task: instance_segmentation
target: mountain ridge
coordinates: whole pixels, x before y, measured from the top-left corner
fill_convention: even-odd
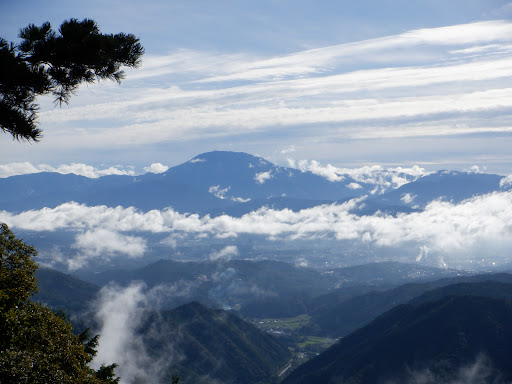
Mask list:
[[[409,304],[400,305],[383,314],[369,324],[347,336],[327,350],[296,369],[284,380],[282,384],[301,384],[326,383],[342,379],[343,383],[354,384],[401,382],[414,382],[410,372],[427,372],[438,379],[426,382],[454,382],[457,374],[465,366],[469,366],[479,359],[482,353],[489,359],[492,368],[482,382],[508,382],[512,377],[509,350],[512,340],[512,328],[510,321],[512,317],[512,301],[508,299],[466,295],[462,296],[448,296],[436,301],[427,301],[417,305]]]
[[[399,212],[409,213],[422,208],[430,201],[441,198],[456,202],[481,194],[504,190],[500,184],[502,177],[498,175],[475,173],[438,171],[419,178],[411,178],[410,182],[381,194],[375,194],[375,184],[356,180],[347,174],[335,181],[309,171],[275,165],[265,159],[242,152],[214,151],[201,154],[160,174],[148,173],[139,176],[119,175],[102,176],[94,179],[76,175],[45,172],[0,178],[0,210],[15,212],[46,207],[52,208],[66,202],[73,201],[91,206],[96,205],[134,207],[143,211],[170,207],[180,212],[218,215],[228,212],[238,216],[268,205],[281,209],[299,210],[322,204],[340,203],[356,197],[368,196],[365,208],[356,213],[361,215],[372,214],[379,211],[391,214]]]

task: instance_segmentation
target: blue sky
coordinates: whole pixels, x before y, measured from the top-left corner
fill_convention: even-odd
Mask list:
[[[41,98],[40,124],[45,136],[39,144],[15,143],[6,135],[0,135],[1,166],[19,169],[45,164],[55,167],[73,163],[85,164],[103,169],[114,166],[139,172],[154,162],[170,166],[186,161],[199,153],[217,149],[250,152],[280,164],[295,164],[300,160],[314,160],[339,167],[417,165],[430,169],[468,169],[475,164],[485,171],[512,174],[512,2],[495,0],[407,1],[279,1],[93,1],[18,1],[0,5],[0,36],[15,41],[18,29],[30,23],[40,24],[48,19],[56,29],[66,18],[91,18],[97,21],[103,32],[128,32],[137,35],[146,49],[142,67],[128,73],[123,84],[105,83],[81,87],[68,106],[57,108],[48,98]]]

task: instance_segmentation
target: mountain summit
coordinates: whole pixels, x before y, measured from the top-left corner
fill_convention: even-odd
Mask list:
[[[89,205],[132,206],[142,210],[161,209],[167,207],[172,207],[179,212],[196,212],[207,213],[213,210],[219,210],[254,200],[265,200],[275,198],[284,198],[331,201],[360,196],[366,192],[365,187],[356,191],[348,187],[352,180],[344,182],[331,182],[321,176],[295,169],[277,166],[262,158],[239,152],[215,151],[201,154],[182,164],[171,168],[160,174],[147,174],[139,176],[106,176],[94,179],[68,174],[42,173],[8,177],[0,180],[0,209],[15,211],[53,207],[66,202],[73,201]]]
[[[389,213],[404,212],[422,208],[433,199],[443,198],[457,201],[480,194],[500,190],[501,176],[493,175],[441,171],[407,183],[406,175],[397,173],[376,177],[360,177],[347,174],[340,175],[335,182],[315,173],[276,165],[262,158],[241,152],[214,151],[201,154],[160,174],[150,173],[138,176],[109,175],[94,179],[81,176],[46,172],[16,176],[0,179],[0,209],[15,212],[46,207],[52,208],[66,202],[73,201],[91,206],[99,205],[133,207],[145,211],[170,207],[180,212],[216,215],[224,213],[238,216],[264,206],[280,209],[298,210],[326,203],[342,202],[354,197],[369,196],[360,214],[372,214],[377,211]],[[382,195],[377,192],[379,183],[389,185],[387,178],[399,177],[405,184]]]

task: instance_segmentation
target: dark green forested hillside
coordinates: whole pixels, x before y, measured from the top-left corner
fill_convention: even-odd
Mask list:
[[[88,303],[93,300],[100,289],[97,285],[84,281],[72,276],[52,269],[40,267],[35,274],[38,281],[39,292],[33,298],[34,300],[42,303],[55,310],[63,310],[69,313],[76,313],[87,309]]]
[[[173,371],[178,372],[184,383],[207,383],[214,382],[240,384],[275,383],[278,372],[287,365],[291,358],[291,352],[273,337],[226,311],[210,309],[194,301],[170,311],[155,312],[140,326],[139,331],[151,353],[156,359],[171,346],[176,361],[168,373],[169,377]]]
[[[172,351],[166,364],[164,377],[170,378],[173,372],[178,372],[185,383],[207,383],[217,380],[223,383],[276,383],[278,372],[288,365],[293,356],[283,343],[294,346],[313,334],[343,336],[365,324],[394,306],[412,300],[408,305],[393,309],[362,329],[348,336],[327,352],[327,356],[340,345],[345,345],[341,359],[343,364],[329,362],[323,354],[305,365],[307,372],[301,367],[291,375],[291,381],[295,377],[312,377],[311,382],[325,378],[322,373],[343,367],[343,376],[347,375],[347,383],[371,383],[380,378],[380,370],[387,366],[394,367],[392,371],[413,367],[422,370],[427,365],[437,368],[439,359],[441,367],[436,374],[446,375],[457,371],[457,364],[470,364],[479,354],[471,345],[477,337],[476,330],[481,327],[487,340],[494,342],[492,331],[484,330],[492,323],[499,327],[503,319],[493,312],[499,305],[489,307],[487,318],[479,318],[478,298],[467,299],[467,305],[457,304],[455,309],[451,309],[453,296],[470,295],[500,299],[512,297],[512,274],[493,274],[444,279],[420,284],[407,284],[393,289],[368,292],[377,287],[370,285],[350,285],[319,296],[308,293],[320,280],[320,290],[326,290],[332,280],[314,271],[278,262],[252,262],[235,260],[228,262],[183,263],[162,261],[134,271],[120,271],[116,281],[127,284],[135,277],[142,278],[150,286],[181,279],[200,281],[196,295],[210,298],[246,303],[241,312],[246,315],[252,311],[255,318],[261,317],[261,313],[304,313],[305,326],[296,329],[288,338],[277,339],[226,311],[210,309],[196,302],[167,311],[148,308],[150,314],[138,328],[136,334],[154,359],[160,359]],[[75,315],[82,314],[99,290],[98,286],[53,270],[43,268],[38,271],[40,291],[36,299],[55,309],[62,309],[73,315],[80,329],[94,325],[92,314],[86,315],[87,321]],[[446,345],[436,344],[427,348],[433,355],[425,356],[414,349],[401,353],[414,345],[422,345],[430,339],[414,339],[423,334],[449,341]],[[279,294],[250,299],[253,291],[243,289],[252,287]],[[445,333],[437,334],[444,326],[443,320],[450,323]],[[403,346],[398,350],[388,348],[386,343]],[[408,361],[408,356],[416,356],[418,360]],[[463,341],[453,339],[453,335],[459,335]],[[472,317],[476,323],[464,323]],[[484,349],[493,359],[497,356]],[[221,275],[226,280],[214,279]],[[484,300],[482,308],[489,304]],[[465,317],[460,322],[457,316]],[[181,299],[191,300],[193,296]],[[506,331],[508,324],[501,328]]]
[[[169,371],[165,375],[170,379],[173,373],[178,372],[183,383],[208,383],[212,380],[218,380],[223,383],[274,383],[278,372],[287,365],[292,357],[290,351],[275,338],[227,311],[210,309],[196,302],[192,302],[169,311],[150,310],[148,318],[140,325],[136,332],[136,337],[140,337],[145,349],[158,361],[172,350],[165,365]],[[51,269],[41,268],[37,273],[39,280],[39,292],[34,298],[55,310],[63,310],[73,317],[74,324],[80,329],[90,326],[95,326],[93,315],[88,313],[90,300],[94,300],[99,290],[98,286]],[[164,277],[168,272],[171,277],[181,270],[163,269],[163,273],[154,273],[153,278]],[[253,264],[263,275],[267,264]],[[277,270],[273,275],[285,272]],[[82,318],[85,313],[86,319]]]
[[[336,295],[336,291],[317,298],[309,305],[314,309],[310,309],[311,322],[300,331],[306,334],[312,334],[333,337],[339,337],[344,336],[367,324],[381,314],[397,305],[406,303],[416,297],[433,290],[455,284],[490,281],[512,283],[512,275],[504,273],[498,274],[488,274],[444,279],[423,283],[410,283],[389,290],[369,292],[344,299]],[[465,290],[464,285],[461,289],[452,292],[459,294]],[[436,294],[444,297],[446,291],[441,290]],[[496,297],[496,295],[491,295],[490,292],[485,296]]]
[[[237,308],[251,307],[253,303],[280,298],[287,300],[291,303],[293,297],[299,297],[303,300],[327,292],[335,283],[333,277],[313,269],[300,267],[284,262],[268,260],[257,261],[241,260],[229,260],[190,262],[167,260],[161,260],[144,267],[132,270],[115,270],[81,276],[94,284],[103,285],[113,282],[122,285],[127,285],[134,281],[143,281],[149,288],[160,285],[174,285],[186,284],[188,292],[187,296],[171,297],[161,303],[161,308],[168,309],[193,301],[198,301],[208,306],[224,308],[228,307]],[[274,314],[273,307],[268,307],[267,312]],[[262,309],[263,318],[268,314]],[[298,308],[299,314],[305,308]]]
[[[427,302],[439,300],[445,297],[452,296],[478,296],[501,299],[502,298],[512,298],[512,283],[507,283],[502,281],[486,280],[488,281],[476,282],[468,282],[453,284],[443,287],[431,290],[411,300],[410,303],[416,305]],[[490,275],[491,278],[497,275]]]
[[[467,374],[460,367],[470,367],[486,383],[494,383],[509,382],[512,378],[512,302],[508,299],[499,299],[475,296],[448,296],[436,301],[428,301],[417,305],[409,304],[399,306],[387,312],[366,326],[344,338],[326,351],[294,370],[282,384],[337,383],[353,384],[398,383],[415,382],[413,375],[421,373],[425,383],[439,383],[450,382],[458,375]],[[460,382],[472,382],[462,378]]]

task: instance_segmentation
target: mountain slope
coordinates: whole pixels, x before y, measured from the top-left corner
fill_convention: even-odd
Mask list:
[[[512,274],[486,274],[481,275],[447,278],[435,281],[423,283],[410,283],[389,290],[370,292],[340,301],[335,291],[317,298],[310,304],[313,309],[309,313],[312,321],[301,331],[306,334],[315,334],[324,336],[335,337],[345,336],[368,323],[386,311],[400,304],[404,304],[415,298],[429,291],[454,284],[469,283],[478,283],[488,281],[502,282],[508,284],[512,284]]]
[[[47,172],[0,178],[0,209],[14,212],[45,207],[53,207],[66,202],[73,201],[89,205],[132,206],[144,211],[169,207],[181,212],[219,215],[225,212],[238,216],[263,206],[272,206],[278,209],[288,208],[297,210],[327,203],[342,202],[354,197],[369,196],[364,207],[355,213],[362,215],[371,214],[380,211],[391,214],[412,212],[425,206],[428,202],[438,198],[456,202],[473,196],[501,190],[500,184],[501,176],[475,173],[440,171],[420,178],[382,195],[374,194],[385,184],[387,189],[392,183],[383,179],[379,181],[369,179],[363,182],[346,175],[333,182],[315,173],[275,165],[262,158],[239,152],[214,151],[201,154],[184,163],[169,169],[165,173],[134,176],[113,175],[91,179],[77,175],[52,173]],[[399,178],[407,179],[407,175],[395,174]]]
[[[376,199],[386,205],[405,205],[423,207],[430,202],[436,199],[441,199],[455,203],[476,196],[502,190],[500,182],[503,177],[499,175],[450,171],[439,171],[420,178],[410,183],[403,185],[395,190],[391,191]]]
[[[87,282],[67,274],[48,268],[40,267],[36,273],[36,277],[38,280],[38,292],[33,298],[34,300],[42,303],[55,310],[63,310],[69,313],[75,313],[86,309],[89,302],[94,299],[100,289],[97,285]]]
[[[95,284],[104,285],[112,281],[122,285],[127,285],[132,281],[144,281],[149,287],[162,286],[184,293],[172,297],[169,302],[162,302],[163,306],[168,308],[194,300],[213,306],[226,307],[245,305],[252,301],[268,297],[306,296],[307,297],[327,292],[334,284],[332,277],[321,273],[313,269],[295,266],[288,263],[270,260],[256,261],[243,260],[192,262],[186,262],[167,260],[162,260],[134,270],[114,270],[100,273],[84,274],[83,278]]]
[[[80,176],[44,172],[36,174],[8,177],[0,180],[0,209],[15,211],[53,207],[68,201],[74,201],[88,205],[133,206],[142,210],[160,209],[171,207],[181,212],[204,212],[238,205],[253,199],[261,199],[263,204],[265,199],[285,196],[294,199],[318,200],[331,201],[364,194],[366,190],[362,188],[356,191],[346,186],[353,180],[341,182],[331,182],[321,176],[299,170],[277,166],[259,157],[237,152],[215,151],[199,155],[189,161],[174,167],[161,174],[147,174],[139,176],[106,176],[95,179],[90,179]],[[308,204],[302,201],[300,205]]]
[[[271,383],[278,373],[291,359],[291,352],[279,343],[276,339],[230,313],[222,310],[212,310],[194,302],[171,310],[152,315],[139,329],[151,354],[158,359],[167,346],[172,345],[175,353],[180,355],[179,361],[171,366],[170,371],[178,372],[184,383],[204,383],[219,382],[229,384]]]
[[[492,363],[492,370],[486,373],[485,382],[495,382],[498,378],[507,382],[512,379],[512,361],[510,355],[512,344],[512,304],[511,300],[471,296],[449,296],[437,301],[414,305],[401,305],[384,314],[365,327],[342,339],[328,350],[299,367],[284,380],[282,384],[333,383],[338,381],[348,384],[400,382],[412,382],[411,372],[427,372],[437,379],[428,382],[448,382],[455,379],[460,368],[472,364],[483,354]]]

